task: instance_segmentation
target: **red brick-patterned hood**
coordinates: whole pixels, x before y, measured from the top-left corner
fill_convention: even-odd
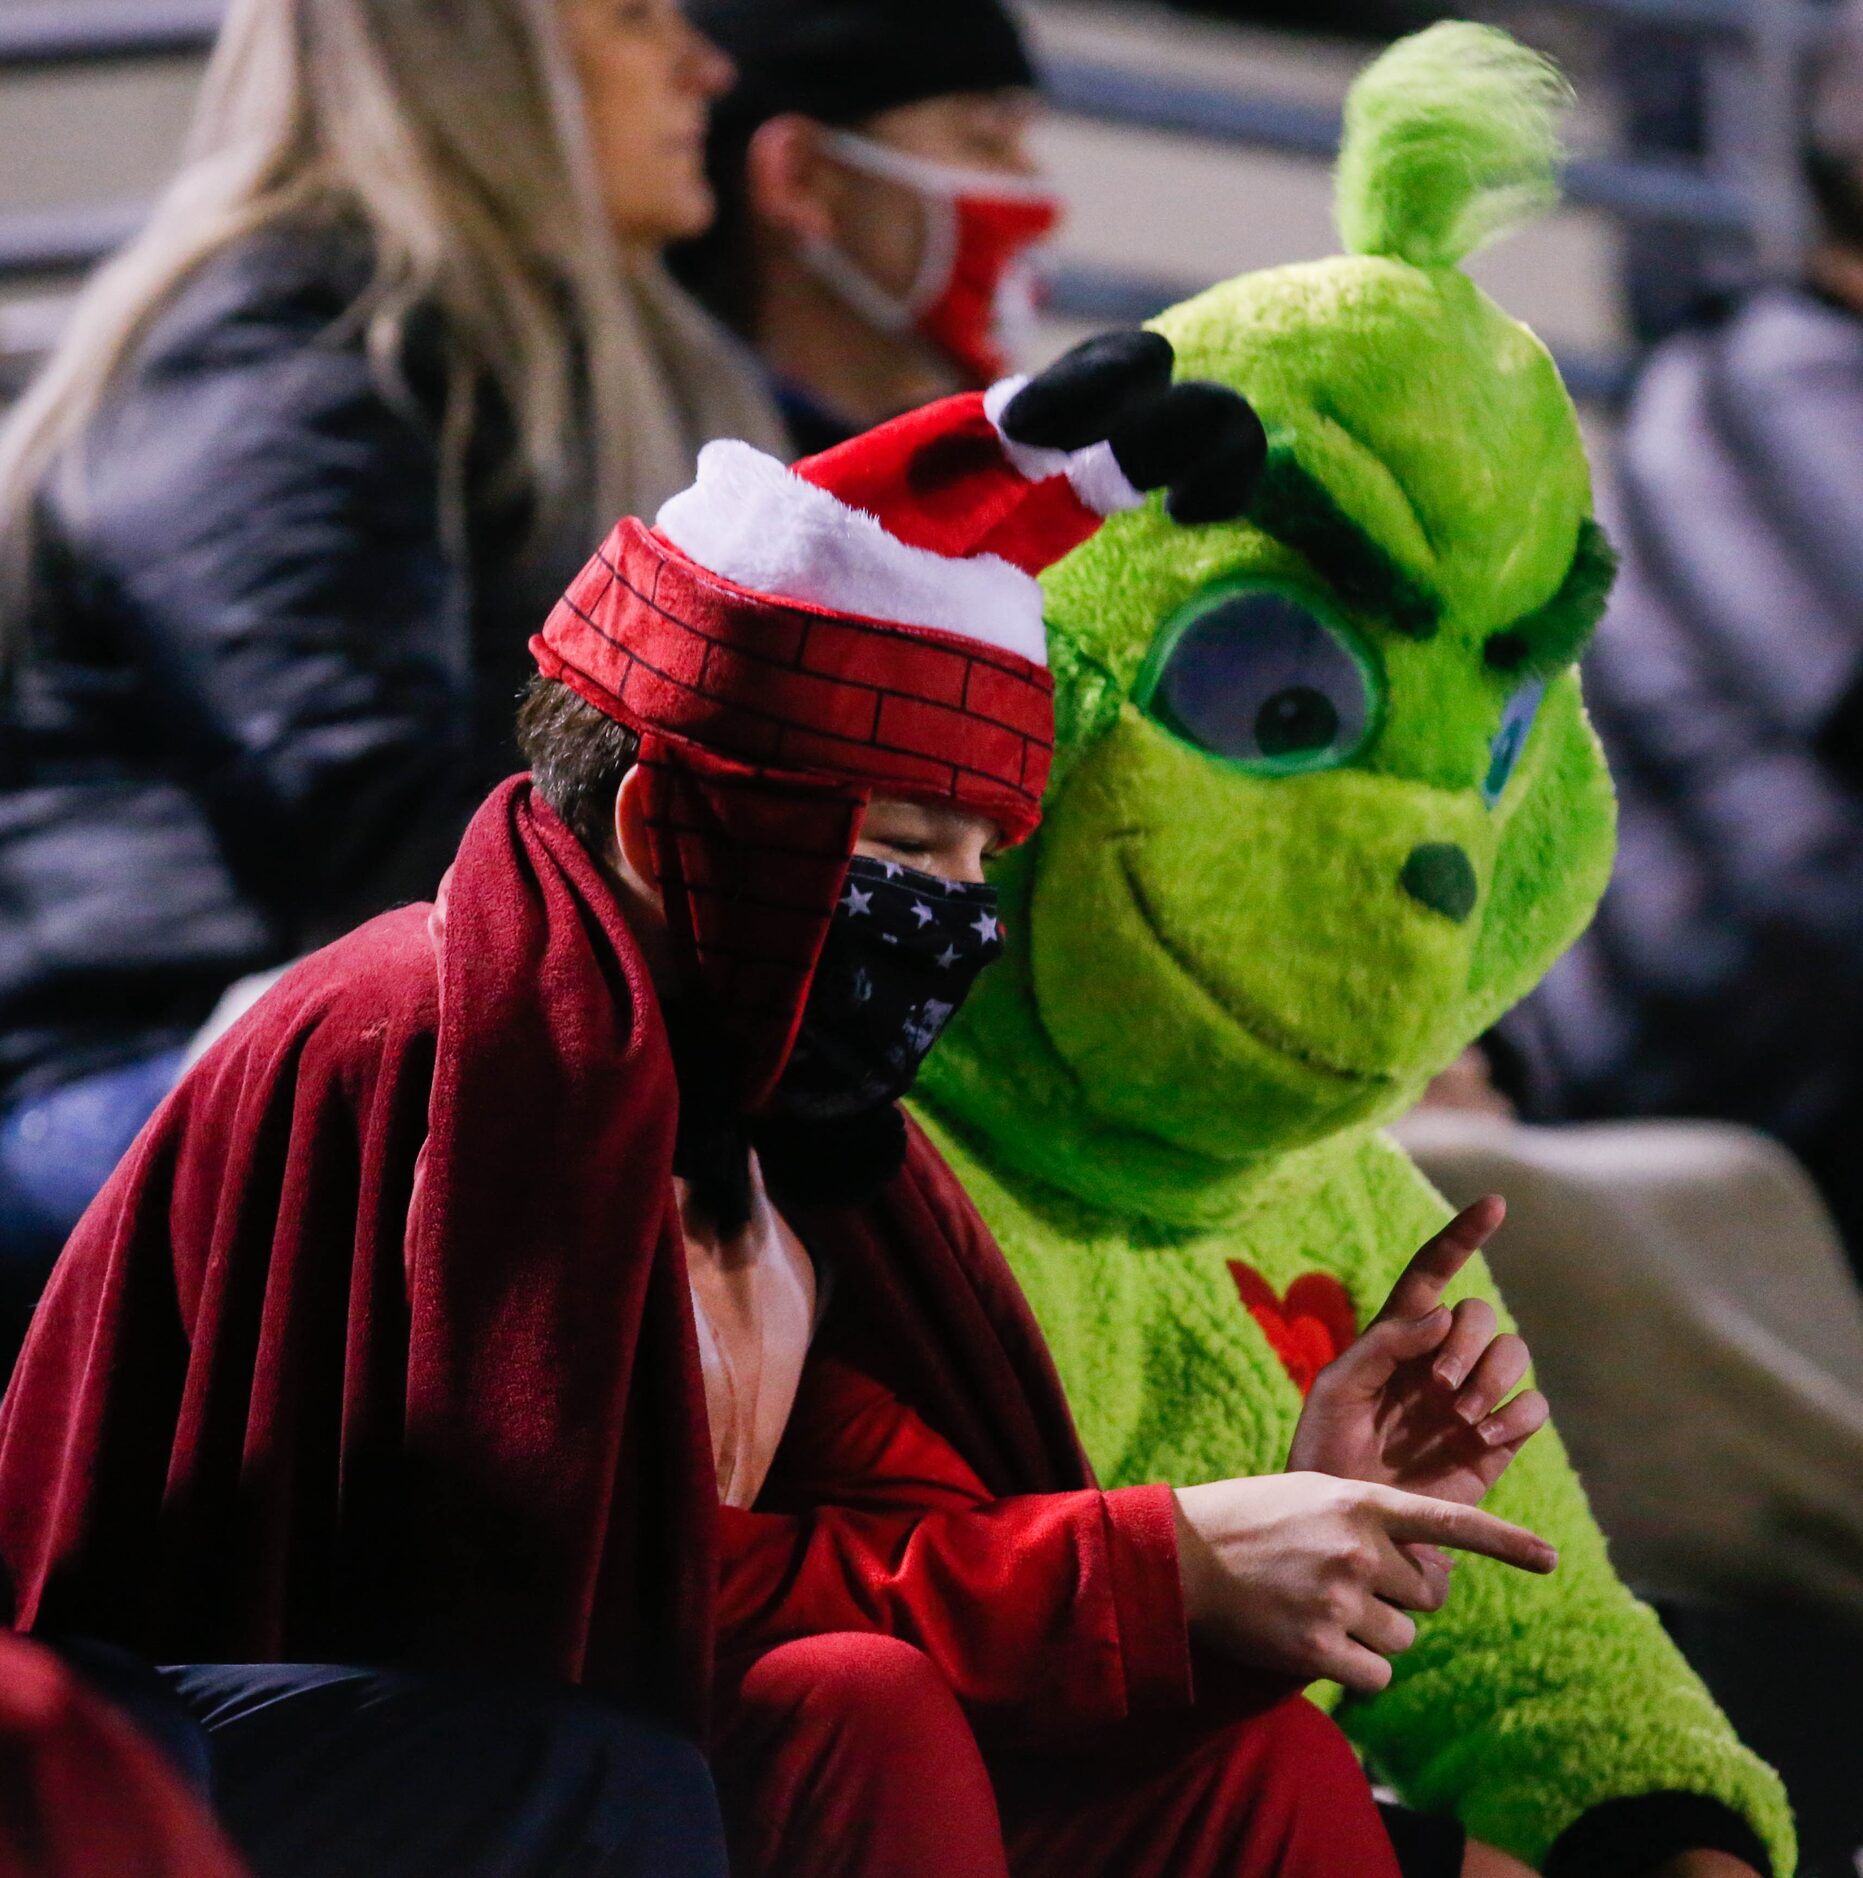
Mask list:
[[[1053,686],[1047,670],[1008,650],[952,633],[874,621],[746,590],[699,566],[638,519],[624,519],[574,582],[532,647],[541,668],[634,729],[768,769],[830,776],[874,790],[963,807],[993,820],[1011,843],[1024,840],[1037,824],[1053,746]]]
[[[531,643],[539,667],[642,736],[641,760],[670,930],[697,972],[717,1027],[739,1047],[745,1106],[767,1096],[786,1059],[867,800],[876,792],[956,805],[991,819],[1015,843],[1036,827],[1053,747],[1052,681],[1046,669],[1010,650],[950,632],[880,622],[750,591],[700,567],[654,530],[632,517],[618,525]]]

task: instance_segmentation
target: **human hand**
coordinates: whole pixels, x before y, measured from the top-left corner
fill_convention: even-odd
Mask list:
[[[1414,1256],[1368,1329],[1315,1379],[1289,1449],[1287,1468],[1359,1479],[1469,1506],[1479,1502],[1549,1415],[1545,1397],[1531,1388],[1500,1405],[1529,1367],[1529,1352],[1521,1337],[1496,1333],[1494,1309],[1483,1300],[1467,1298],[1451,1311],[1440,1303],[1446,1286],[1499,1225],[1506,1210],[1498,1196],[1488,1196],[1464,1210]]]
[[[1372,1694],[1389,1684],[1390,1658],[1411,1646],[1417,1629],[1405,1610],[1438,1610],[1446,1594],[1446,1575],[1417,1554],[1438,1546],[1469,1550],[1539,1574],[1552,1571],[1558,1555],[1543,1539],[1479,1510],[1363,1482],[1310,1473],[1288,1473],[1186,1487],[1176,1491],[1180,1570],[1188,1619],[1196,1633],[1240,1662],[1310,1680],[1328,1677],[1358,1693]]]
[[[1514,1104],[1495,1085],[1487,1057],[1477,1044],[1468,1048],[1430,1082],[1418,1104],[1420,1108],[1453,1110],[1484,1114],[1509,1120],[1516,1119]]]
[[[1466,1844],[1459,1878],[1538,1878],[1533,1869],[1510,1855],[1470,1837]]]

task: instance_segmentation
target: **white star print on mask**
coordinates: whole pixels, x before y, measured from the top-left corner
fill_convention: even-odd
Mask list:
[[[825,1120],[867,1113],[899,1098],[910,1086],[924,1055],[970,989],[976,974],[1003,950],[995,893],[987,884],[956,882],[903,865],[857,854],[851,860],[817,965],[797,1042],[778,1093],[783,1113],[798,1119]]]

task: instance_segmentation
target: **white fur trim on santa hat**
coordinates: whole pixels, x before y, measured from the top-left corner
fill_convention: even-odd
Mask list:
[[[776,459],[739,440],[720,440],[702,448],[695,483],[662,505],[655,527],[689,558],[739,587],[872,620],[941,630],[983,642],[1045,666],[1046,644],[1040,587],[1030,575],[994,554],[955,559],[906,543],[890,533],[877,518],[798,476]]]
[[[1129,481],[1108,442],[1101,441],[1069,454],[1066,476],[1076,495],[1089,509],[1102,516],[1109,516],[1142,506],[1146,496]]]
[[[984,411],[1011,465],[1027,480],[1032,482],[1065,475],[1082,503],[1099,515],[1108,516],[1142,506],[1146,497],[1127,478],[1108,443],[1101,441],[1072,452],[1021,443],[1004,433],[1001,420],[1005,408],[1030,381],[1026,374],[998,381],[984,394]]]
[[[1001,422],[1004,409],[1030,381],[1026,373],[996,381],[984,394],[983,411],[1011,464],[1024,479],[1033,482],[1067,474],[1070,456],[1065,451],[1020,443],[1005,433]]]

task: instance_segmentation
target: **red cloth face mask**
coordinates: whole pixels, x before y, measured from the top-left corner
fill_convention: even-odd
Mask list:
[[[1002,376],[1025,349],[1035,316],[1035,282],[1027,257],[1058,226],[1063,212],[1058,198],[1040,181],[944,164],[897,151],[852,133],[835,132],[825,142],[831,156],[852,169],[912,189],[924,207],[926,237],[918,277],[904,296],[897,296],[873,282],[839,247],[824,239],[805,243],[802,257],[819,278],[871,325],[885,332],[916,331],[980,388]]]

